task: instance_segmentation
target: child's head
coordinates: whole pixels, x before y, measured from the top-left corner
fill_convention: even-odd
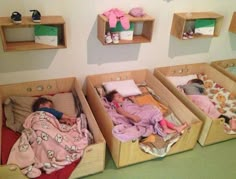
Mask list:
[[[196,78],[196,79],[189,80],[188,83],[189,84],[196,83],[202,85],[205,83],[200,79]]]
[[[41,97],[37,99],[36,99],[33,104],[32,107],[32,111],[34,112],[40,108],[45,107],[51,108],[53,104],[52,101],[46,98],[42,97]]]
[[[108,93],[105,95],[106,99],[110,102],[114,101],[117,102],[123,102],[123,98],[119,92],[115,90],[112,90],[112,91]]]

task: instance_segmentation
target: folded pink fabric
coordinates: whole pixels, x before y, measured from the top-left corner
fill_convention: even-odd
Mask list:
[[[108,19],[109,24],[110,28],[115,28],[118,21],[120,21],[122,26],[125,30],[128,30],[130,27],[129,19],[126,17],[124,12],[116,8],[113,8],[103,13],[103,15],[105,15]]]
[[[129,12],[129,14],[135,17],[140,17],[144,16],[144,13],[142,8],[140,7],[135,7],[137,8],[132,8]]]

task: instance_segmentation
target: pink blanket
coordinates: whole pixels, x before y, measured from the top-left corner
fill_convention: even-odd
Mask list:
[[[204,95],[188,95],[188,96],[194,104],[195,104],[204,112],[210,117],[213,118],[218,118],[221,114],[217,109],[215,105],[211,102],[208,96]]]
[[[20,138],[16,142],[11,150],[8,160],[7,164],[17,164],[20,168],[23,173],[30,178],[34,178],[40,176],[42,170],[49,174],[54,171],[61,169],[65,166],[80,158],[83,154],[84,149],[90,144],[92,140],[92,136],[88,130],[84,127],[83,122],[85,119],[84,115],[77,119],[77,123],[72,126],[68,126],[64,124],[59,123],[57,119],[52,115],[46,112],[40,111],[30,114],[25,121],[24,125],[24,129]]]

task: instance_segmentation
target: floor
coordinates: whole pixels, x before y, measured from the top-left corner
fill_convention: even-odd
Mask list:
[[[106,156],[105,170],[101,173],[95,174],[83,178],[86,179],[155,179],[209,179],[236,179],[236,139],[223,142],[204,147],[201,147],[198,143],[193,150],[188,151],[180,153],[165,157],[161,159],[156,159],[133,165],[117,169],[114,163],[108,150],[107,149]]]

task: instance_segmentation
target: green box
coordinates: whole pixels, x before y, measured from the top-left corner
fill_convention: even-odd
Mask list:
[[[196,20],[195,21],[195,28],[210,27],[215,27],[216,20],[214,19],[198,19]]]
[[[129,31],[134,31],[134,24],[132,21],[130,24],[130,28],[126,30],[123,28],[120,22],[121,21],[118,21],[115,28],[110,28],[110,31],[113,32]]]
[[[42,25],[35,25],[34,27],[35,43],[43,44],[47,45],[56,46],[58,45],[58,28],[54,26]]]
[[[204,35],[214,35],[216,20],[217,19],[199,19],[195,20],[195,33],[198,33]]]

